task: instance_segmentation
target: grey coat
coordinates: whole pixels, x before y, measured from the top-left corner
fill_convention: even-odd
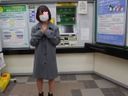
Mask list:
[[[33,46],[35,46],[35,52],[34,61],[33,76],[36,78],[41,78],[46,79],[48,80],[53,79],[57,77],[58,70],[57,70],[56,53],[56,45],[58,45],[60,41],[60,38],[59,31],[58,27],[53,24],[50,23],[48,26],[48,28],[46,32],[42,33],[40,29],[41,29],[41,24],[39,23],[32,28],[30,44]]]

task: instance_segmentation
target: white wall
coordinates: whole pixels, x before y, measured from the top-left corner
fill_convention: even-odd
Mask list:
[[[112,79],[122,83],[123,84],[128,86],[128,60],[123,59],[107,55],[98,53],[95,53],[95,56],[94,53],[75,53],[73,54],[57,54],[57,63],[59,72],[92,72],[94,71],[98,73],[108,77]],[[11,73],[19,74],[20,73],[32,73],[33,67],[33,55],[5,55],[5,59],[6,65],[7,65],[5,70]],[[91,4],[89,4],[89,13],[91,9],[92,10],[94,10],[90,8],[94,6]],[[91,24],[90,22],[89,24]],[[92,28],[91,29],[92,31]]]
[[[94,59],[94,54],[92,53],[75,53],[73,54],[57,54],[57,63],[59,72],[88,72],[93,71],[94,61],[93,63]],[[17,74],[21,73],[19,74],[28,73],[32,73],[33,69],[33,55],[5,55],[5,59],[6,65],[7,63],[6,69],[8,72]]]
[[[57,54],[57,63],[59,72],[78,72],[91,72],[95,71],[95,72],[100,74],[106,77],[110,78],[127,86],[128,86],[128,75],[127,77],[128,71],[128,60],[123,59],[107,55],[99,53],[76,53],[72,54]],[[32,73],[33,67],[33,55],[5,55],[5,61],[7,65],[6,68],[7,71],[14,74]]]
[[[86,72],[93,71],[94,61],[94,54],[92,53],[85,53],[79,54],[73,53],[75,54],[58,54],[57,56],[58,66],[59,72],[82,72],[80,71]]]
[[[95,56],[95,67],[94,71],[105,76],[114,80],[127,86],[128,86],[128,60],[119,58],[112,56],[107,55],[98,53],[96,53]]]

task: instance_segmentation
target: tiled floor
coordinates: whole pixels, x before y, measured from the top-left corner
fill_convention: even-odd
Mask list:
[[[128,96],[128,89],[125,89],[119,86],[96,75],[92,74],[84,74],[80,75],[61,75],[56,78],[56,96]],[[38,96],[37,93],[36,85],[35,78],[34,80],[31,76],[27,76],[25,77],[14,77],[17,79],[17,83],[15,83],[11,82],[8,87],[6,91],[5,92],[0,94],[0,96]],[[44,88],[45,96],[47,96],[48,89],[48,85],[47,81],[45,81]]]

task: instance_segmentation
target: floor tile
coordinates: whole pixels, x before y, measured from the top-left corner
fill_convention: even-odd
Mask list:
[[[72,80],[63,80],[62,82],[62,80],[58,82],[63,83],[69,83],[67,84],[72,83],[76,83],[80,81]]]
[[[72,84],[64,83],[66,84],[62,83],[57,83],[56,86],[56,96],[72,96],[71,92],[72,86],[69,86]]]
[[[128,88],[124,88],[120,86],[118,86],[119,90],[126,96],[128,96]]]
[[[55,80],[56,81],[55,96],[128,96],[128,90],[119,86],[118,86],[111,82],[99,77],[96,75],[86,74],[88,75],[81,74],[83,75],[77,74],[79,75],[62,75],[58,76]],[[33,76],[29,76],[26,78],[25,76],[21,78],[21,76],[19,77],[20,76],[16,77],[18,81],[17,83],[11,82],[7,88],[7,89],[4,93],[0,94],[0,96],[37,96],[38,94],[37,88],[36,86],[36,82],[34,78],[31,77]],[[44,80],[44,96],[47,96],[48,92],[48,80]]]
[[[37,93],[36,85],[34,84],[29,85],[31,84],[27,85],[29,84],[16,84],[16,85],[13,89],[10,94],[10,96],[16,96],[14,95],[21,96],[34,96],[35,95],[36,96],[38,92]]]
[[[95,80],[96,83],[99,88],[109,88],[114,87],[114,88],[118,86],[114,84],[109,81],[105,80]]]
[[[81,90],[82,94],[82,96],[104,96],[104,95],[100,89],[96,88],[97,89],[83,89]]]
[[[75,90],[71,90],[72,96],[82,96],[82,94],[80,90],[81,89],[73,89]]]
[[[33,77],[31,76],[29,77],[27,82],[35,82],[37,80]]]
[[[27,77],[15,77],[17,83],[26,83],[27,82],[29,78]]]
[[[98,88],[98,87],[94,80],[87,80],[83,81],[83,83],[86,89],[91,88]]]
[[[76,76],[74,75],[60,75],[60,80],[76,80]]]
[[[81,83],[75,82],[76,83],[72,82],[68,83],[67,82],[63,82],[63,83],[56,83],[60,85],[61,84],[64,86],[68,86],[67,87],[69,90],[74,89],[84,89],[85,88],[84,84],[80,82]]]
[[[103,78],[97,75],[93,74],[92,77],[94,80],[103,80]]]
[[[117,88],[104,88],[100,90],[103,92],[104,96],[126,96]]]
[[[76,79],[79,80],[93,80],[92,76],[90,75],[76,75]]]

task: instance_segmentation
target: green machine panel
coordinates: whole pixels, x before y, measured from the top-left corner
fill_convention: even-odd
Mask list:
[[[74,25],[76,22],[76,18],[75,20],[76,16],[76,7],[69,7],[65,6],[67,7],[57,7],[57,24],[68,25]]]

